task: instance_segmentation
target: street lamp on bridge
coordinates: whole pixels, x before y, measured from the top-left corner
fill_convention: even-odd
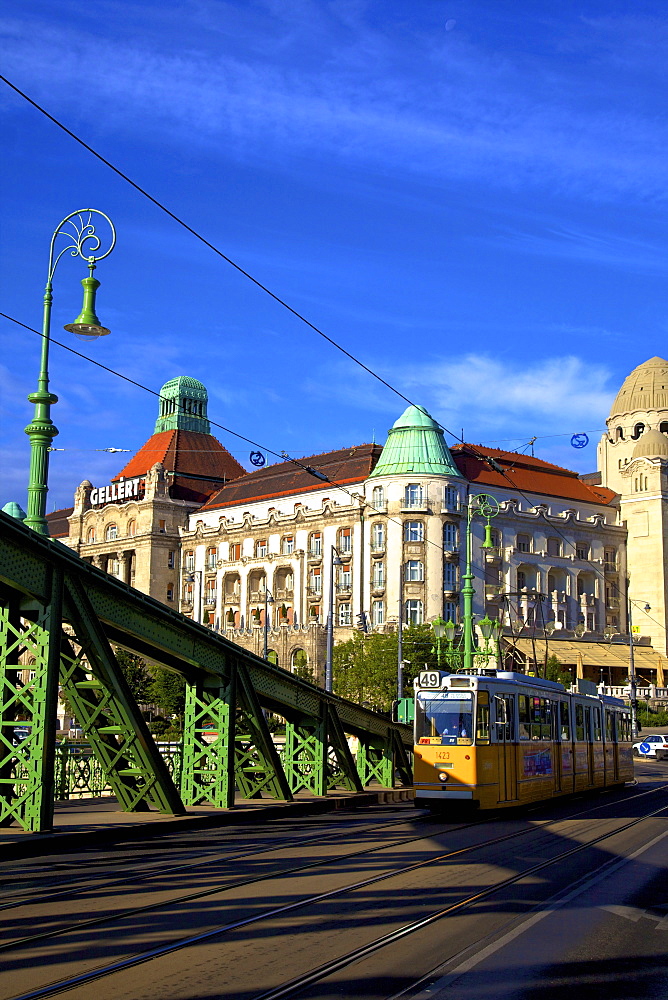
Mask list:
[[[60,259],[69,251],[71,256],[80,257],[88,263],[89,275],[82,280],[84,294],[82,311],[73,323],[63,328],[85,340],[94,339],[109,334],[110,330],[102,326],[95,312],[95,296],[100,283],[93,275],[97,262],[110,254],[116,243],[115,227],[107,215],[97,210],[86,209],[74,212],[63,219],[54,232],[51,241],[43,310],[41,360],[37,391],[29,394],[28,400],[35,405],[33,421],[24,429],[30,440],[31,454],[28,489],[27,516],[24,523],[39,533],[47,536],[46,505],[47,500],[49,455],[53,439],[59,432],[50,419],[50,407],[58,401],[58,397],[49,391],[48,361],[49,355],[53,276]],[[98,253],[103,244],[91,221],[93,215],[99,216],[107,222],[111,231],[110,246],[102,253]],[[60,235],[71,241],[55,256],[55,242]]]

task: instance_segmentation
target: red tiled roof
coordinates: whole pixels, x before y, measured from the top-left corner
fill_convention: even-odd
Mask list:
[[[176,473],[171,479],[170,494],[172,498],[200,502],[204,502],[221,487],[215,480],[233,480],[246,475],[246,471],[214,436],[196,432],[172,429],[154,434],[148,440],[112,481],[144,475],[159,461],[168,472]]]
[[[220,509],[243,503],[266,499],[273,499],[318,490],[331,490],[332,485],[351,486],[364,481],[375,467],[383,447],[375,444],[364,444],[340,450],[299,459],[300,463],[310,466],[326,475],[331,482],[323,482],[291,462],[278,463],[248,474],[226,485],[200,509],[205,510]]]
[[[616,496],[615,492],[604,487],[591,485],[579,478],[576,473],[534,457],[481,446],[465,444],[452,446],[451,451],[456,464],[464,477],[472,483],[511,490],[514,485],[520,492],[557,497],[563,499],[596,504],[610,504]],[[483,456],[494,459],[504,471],[498,472],[486,462]]]
[[[69,536],[69,526],[68,517],[72,515],[74,507],[70,507],[52,512],[47,514],[46,518],[49,535],[52,538],[60,538]]]

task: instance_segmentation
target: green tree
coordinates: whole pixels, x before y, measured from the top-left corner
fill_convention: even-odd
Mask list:
[[[139,703],[145,703],[150,700],[148,694],[152,679],[147,669],[145,661],[140,657],[117,647],[113,652],[135,699]]]
[[[568,689],[572,682],[572,677],[568,669],[564,668],[558,658],[555,654],[551,654],[548,658],[545,665],[545,679],[563,684]]]
[[[373,633],[368,635],[358,632],[349,641],[334,646],[333,659],[333,685],[335,693],[358,704],[366,703],[375,710],[388,712],[397,696],[398,636],[395,632]],[[436,668],[436,655],[432,629],[427,625],[405,627],[403,631],[403,658],[408,664],[404,671],[403,683],[405,693],[411,692],[413,679],[418,672],[426,667]]]
[[[182,728],[185,705],[185,681],[181,675],[169,670],[156,666],[149,666],[148,670],[152,679],[147,691],[148,701],[158,706],[162,713],[167,717],[177,716],[179,720],[179,727]]]

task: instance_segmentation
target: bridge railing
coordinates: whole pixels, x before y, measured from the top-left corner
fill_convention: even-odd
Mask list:
[[[57,776],[55,709],[60,688],[74,709],[101,772],[123,809],[134,811],[153,809],[173,814],[200,803],[231,809],[236,796],[289,798],[302,789],[321,796],[334,788],[358,790],[374,780],[391,788],[397,779],[410,785],[411,729],[325,691],[267,662],[85,562],[65,546],[39,535],[0,511],[0,825],[16,821],[30,831],[51,829]],[[179,773],[172,775],[151,736],[114,655],[112,643],[181,674],[187,686],[182,760]],[[279,755],[266,724],[265,709],[285,718],[285,747]],[[17,718],[29,722],[30,736],[16,748],[11,735]],[[354,761],[346,737],[357,737],[360,748]],[[29,662],[30,680],[24,684],[23,673]]]

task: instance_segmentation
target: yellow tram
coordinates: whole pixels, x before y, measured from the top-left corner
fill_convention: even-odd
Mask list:
[[[431,670],[420,673],[415,682],[414,788],[416,806],[440,809],[449,802],[473,804],[482,810],[526,804],[586,790],[619,785],[633,778],[630,715],[628,707],[620,700],[595,694],[567,692],[561,684],[512,672],[496,672],[489,676],[472,676]]]

